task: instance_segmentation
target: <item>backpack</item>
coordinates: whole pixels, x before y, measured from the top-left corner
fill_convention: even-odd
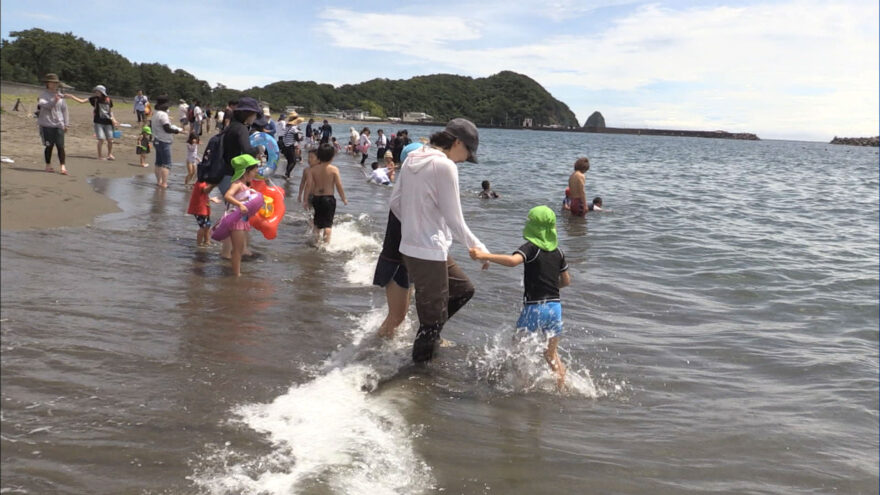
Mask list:
[[[208,142],[201,160],[197,166],[197,175],[198,181],[202,181],[211,184],[219,184],[226,174],[226,163],[224,160],[224,148],[223,143],[226,132],[220,132],[212,137]]]
[[[195,105],[190,105],[187,111],[187,119],[190,123],[195,122],[195,116],[194,109]]]

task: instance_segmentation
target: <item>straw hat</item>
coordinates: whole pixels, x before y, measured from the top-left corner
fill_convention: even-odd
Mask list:
[[[42,80],[44,82],[53,82],[60,83],[60,79],[58,78],[57,74],[53,73],[46,73]]]

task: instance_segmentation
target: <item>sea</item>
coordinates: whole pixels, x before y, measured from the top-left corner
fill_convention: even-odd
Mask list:
[[[274,179],[287,193],[287,211],[274,241],[252,232],[253,258],[242,263],[243,276],[236,280],[216,247],[197,248],[182,164],[174,164],[168,191],[157,190],[151,171],[129,179],[92,179],[92,188],[117,202],[121,211],[97,217],[88,227],[1,232],[2,283],[0,377],[0,494],[878,494],[878,189],[878,149],[809,142],[734,140],[489,129],[480,131],[479,164],[459,164],[461,203],[469,227],[493,252],[508,253],[520,246],[527,211],[543,203],[558,212],[559,243],[569,263],[572,285],[562,290],[564,329],[559,349],[570,372],[561,392],[542,357],[543,339],[514,332],[522,296],[522,269],[495,265],[483,272],[459,243],[451,253],[475,285],[477,294],[443,329],[449,343],[426,369],[410,366],[411,343],[418,324],[415,308],[390,342],[374,336],[386,312],[384,290],[370,285],[385,227],[391,188],[367,184],[357,159],[336,157],[350,205],[339,205],[331,244],[318,246],[310,239],[307,212],[294,202],[302,165],[290,183]],[[606,210],[575,219],[559,211],[568,177],[579,156],[590,157],[586,196],[602,196]],[[479,200],[480,181],[489,180],[500,199]],[[428,137],[437,127],[409,127],[411,137]]]

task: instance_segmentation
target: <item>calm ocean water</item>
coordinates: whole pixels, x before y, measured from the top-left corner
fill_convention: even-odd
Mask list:
[[[257,259],[243,263],[241,280],[231,278],[216,249],[196,250],[194,219],[184,213],[189,194],[181,188],[182,167],[174,167],[172,189],[157,192],[151,175],[93,183],[95,188],[118,202],[123,212],[102,216],[91,227],[2,233],[2,415],[2,493],[305,494],[487,494],[878,493],[878,150],[800,142],[744,142],[701,139],[486,130],[481,132],[480,164],[460,166],[463,208],[471,229],[496,253],[516,249],[528,208],[545,203],[557,210],[575,157],[590,156],[587,196],[602,196],[609,211],[583,219],[559,218],[559,232],[574,282],[562,292],[566,325],[561,352],[570,369],[570,391],[557,395],[535,343],[515,344],[511,338],[521,296],[521,269],[496,266],[483,273],[458,245],[453,254],[478,287],[474,300],[447,324],[443,335],[454,342],[425,373],[406,368],[415,322],[414,310],[395,340],[384,344],[371,337],[384,315],[384,293],[370,285],[391,189],[366,184],[351,158],[338,159],[351,205],[339,208],[333,244],[319,250],[307,244],[305,213],[288,200],[288,214],[276,240],[253,236]],[[489,179],[502,198],[483,202],[475,197],[482,179]],[[428,136],[431,128],[410,128],[415,136]]]

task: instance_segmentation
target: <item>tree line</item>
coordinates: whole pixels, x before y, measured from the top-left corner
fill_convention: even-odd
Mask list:
[[[403,116],[404,112],[426,112],[439,123],[455,117],[465,117],[480,125],[520,127],[525,118],[531,118],[535,125],[579,126],[575,116],[565,103],[558,101],[538,83],[525,75],[504,71],[486,78],[475,78],[446,74],[419,76],[404,80],[375,79],[361,83],[336,87],[311,81],[281,81],[244,90],[230,89],[219,83],[214,89],[208,83],[181,69],[174,70],[161,63],[134,63],[113,50],[99,47],[71,33],[57,33],[35,28],[10,33],[11,40],[0,40],[0,72],[5,80],[38,84],[45,73],[56,73],[63,82],[77,89],[87,91],[98,84],[104,84],[112,95],[132,96],[140,89],[153,98],[162,93],[172,98],[195,99],[220,107],[230,100],[246,94],[262,100],[277,109],[292,105],[302,107],[302,113],[308,114],[336,110],[362,109],[379,118]]]

